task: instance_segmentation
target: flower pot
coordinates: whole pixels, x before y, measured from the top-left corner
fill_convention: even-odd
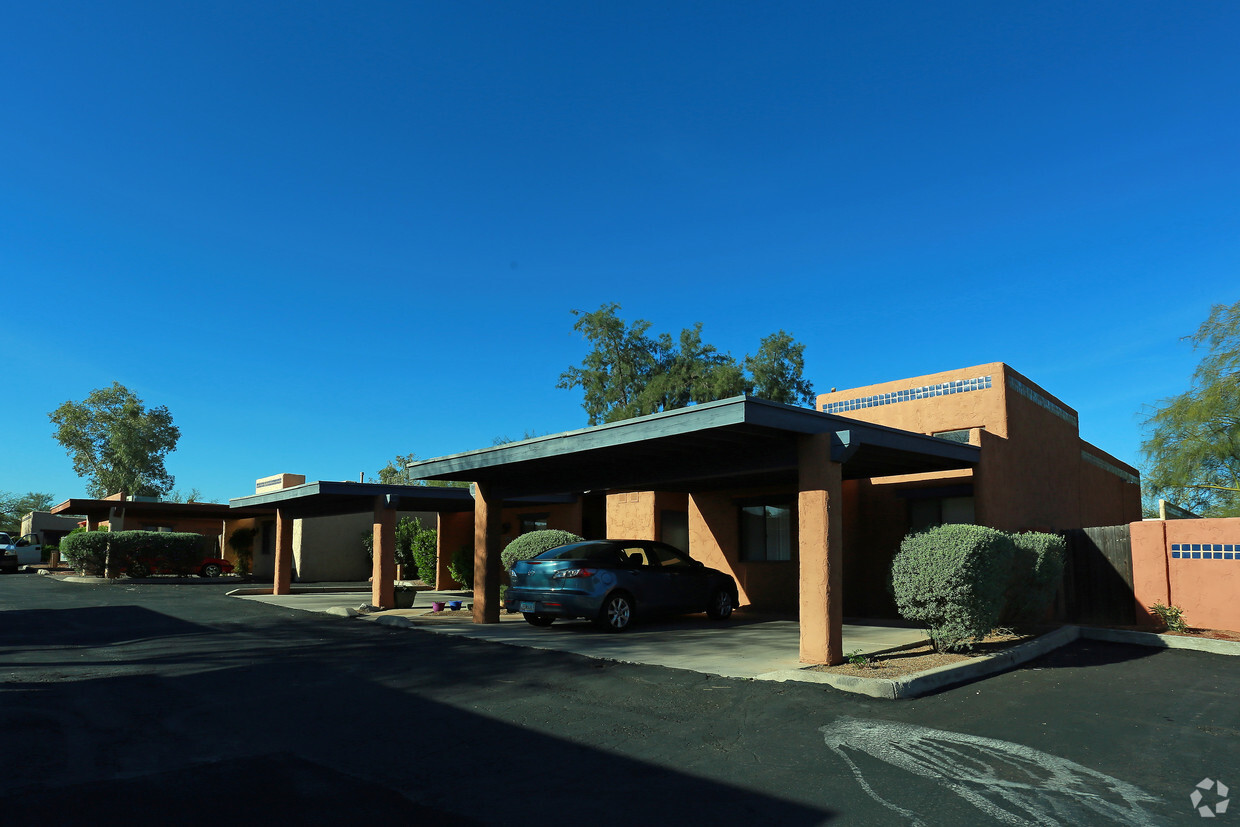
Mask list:
[[[445,603],[436,601],[432,603],[432,611],[436,613],[443,611]]]

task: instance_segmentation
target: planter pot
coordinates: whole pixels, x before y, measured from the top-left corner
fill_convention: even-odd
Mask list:
[[[443,602],[439,602],[435,601],[437,602],[432,602],[432,611],[436,613],[442,612],[445,604]]]
[[[412,608],[416,594],[416,590],[412,589],[398,589],[394,591],[395,609],[408,609]]]

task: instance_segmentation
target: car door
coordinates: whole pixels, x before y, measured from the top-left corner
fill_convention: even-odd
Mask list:
[[[36,564],[41,561],[41,544],[36,534],[28,534],[19,538],[15,544],[19,565],[25,565]]]
[[[658,575],[660,608],[664,611],[675,612],[697,612],[706,609],[710,583],[709,574],[703,566],[692,560],[689,556],[669,545],[661,543],[652,543],[646,549],[655,564]]]

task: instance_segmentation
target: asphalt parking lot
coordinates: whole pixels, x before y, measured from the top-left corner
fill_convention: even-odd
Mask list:
[[[758,824],[1175,823],[1199,818],[1188,797],[1205,778],[1236,784],[1240,715],[1235,700],[1240,658],[1085,641],[1070,645],[1008,673],[911,701],[876,701],[812,685],[777,684],[622,663],[383,626],[228,598],[228,585],[71,585],[22,574],[0,578],[0,751],[21,760],[0,778],[0,805],[9,823],[219,824],[221,819],[335,824],[362,819],[401,824],[531,824],[587,815],[595,824],[749,822]]]

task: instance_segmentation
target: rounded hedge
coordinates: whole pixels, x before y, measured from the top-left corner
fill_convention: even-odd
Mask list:
[[[958,651],[970,648],[974,641],[983,637],[994,628],[1004,607],[1005,594],[1011,580],[1016,547],[1010,535],[984,526],[950,524],[907,536],[892,563],[892,589],[901,617],[926,624],[936,651]]]
[[[570,532],[554,529],[545,529],[530,532],[521,535],[509,543],[501,553],[501,561],[506,569],[511,569],[516,562],[530,559],[546,551],[559,546],[584,540],[584,538]]]

